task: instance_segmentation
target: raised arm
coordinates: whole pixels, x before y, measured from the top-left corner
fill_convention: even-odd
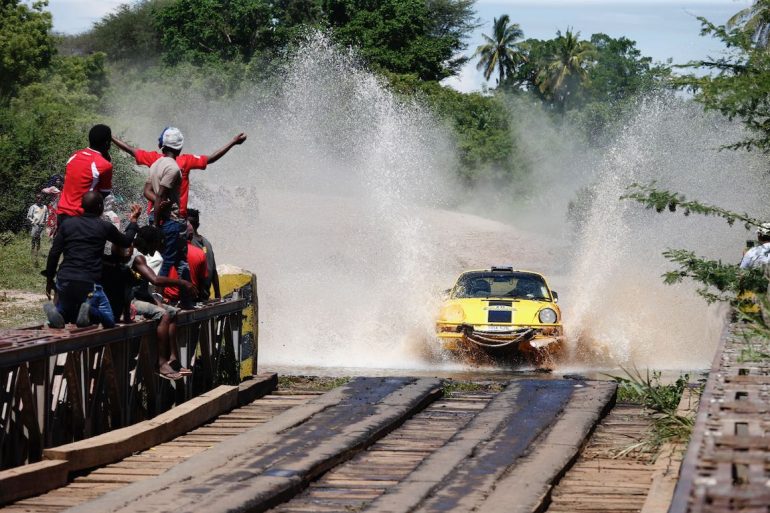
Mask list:
[[[218,160],[228,152],[233,146],[242,144],[247,138],[246,134],[242,133],[239,133],[224,146],[219,149],[207,157],[208,164],[212,164]]]
[[[113,134],[112,138],[112,142],[120,149],[135,158],[136,152],[137,149],[129,145],[115,136]]]
[[[185,280],[168,278],[168,277],[159,276],[147,265],[145,257],[142,255],[136,255],[138,256],[134,259],[133,268],[139,275],[157,287],[161,287],[174,286],[186,289],[191,296],[197,297],[198,293],[197,288],[191,283]]]
[[[137,220],[141,214],[141,207],[137,204],[133,204],[131,207],[131,211],[129,217],[129,224],[126,228],[124,233],[122,233],[114,226],[110,224],[110,228],[107,236],[107,240],[120,247],[127,248],[131,245],[138,230]]]

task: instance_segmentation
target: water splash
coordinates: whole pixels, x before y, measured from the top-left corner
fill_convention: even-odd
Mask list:
[[[718,150],[726,140],[738,139],[742,134],[739,126],[715,115],[703,114],[699,106],[674,98],[656,98],[641,102],[637,116],[629,122],[604,158],[596,176],[593,202],[576,245],[569,289],[573,298],[566,325],[576,359],[592,365],[622,364],[663,368],[705,368],[711,360],[725,312],[723,308],[707,306],[696,294],[694,284],[671,286],[662,285],[661,274],[675,267],[659,254],[667,248],[688,248],[706,257],[738,262],[743,241],[751,235],[741,228],[729,228],[723,221],[692,216],[656,214],[631,201],[618,201],[630,183],[656,181],[659,187],[674,190],[703,201],[719,204],[731,209],[761,214],[766,212],[767,182],[762,159],[750,154]]]
[[[428,112],[418,106],[397,100],[374,75],[357,66],[354,56],[336,51],[325,37],[317,35],[309,39],[291,62],[280,95],[255,118],[259,159],[259,214],[240,226],[225,249],[229,258],[242,262],[259,274],[264,325],[261,335],[262,353],[269,363],[324,366],[404,367],[436,364],[436,356],[426,346],[438,302],[435,276],[443,268],[442,255],[419,209],[444,204],[450,199],[455,154],[445,131]],[[235,173],[233,180],[253,185],[252,170]]]
[[[666,287],[659,276],[671,266],[659,254],[668,247],[692,248],[704,256],[736,261],[745,233],[709,219],[655,215],[619,198],[629,183],[652,180],[693,197],[762,215],[759,206],[767,204],[764,160],[754,155],[716,151],[722,142],[739,138],[739,127],[680,99],[655,99],[643,103],[606,154],[596,154],[569,140],[568,131],[552,128],[541,111],[529,109],[527,117],[517,116],[519,145],[535,168],[535,194],[527,198],[490,189],[467,190],[455,184],[456,153],[450,133],[424,108],[394,96],[349,53],[338,51],[323,35],[314,35],[302,46],[281,75],[277,89],[259,85],[231,99],[210,99],[198,92],[149,83],[116,99],[113,112],[130,139],[152,149],[157,132],[170,123],[181,127],[187,138],[186,152],[210,152],[242,129],[250,139],[204,172],[193,172],[191,205],[202,209],[201,230],[213,243],[220,263],[231,263],[257,272],[260,292],[260,362],[269,365],[327,367],[462,368],[437,351],[431,328],[442,294],[460,271],[502,263],[546,272],[560,293],[575,360],[564,368],[627,365],[662,367],[703,367],[710,360],[721,317],[694,294],[692,285]],[[594,199],[578,239],[570,239],[565,218],[568,202],[585,183],[594,183]],[[448,210],[462,206],[479,216]]]

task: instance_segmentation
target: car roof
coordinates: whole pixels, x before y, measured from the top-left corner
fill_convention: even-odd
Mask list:
[[[492,268],[482,269],[476,269],[463,271],[459,276],[462,276],[469,273],[484,273],[499,272],[503,273],[507,272],[525,274],[529,274],[541,277],[541,278],[545,279],[544,275],[537,272],[520,269],[514,269],[509,266],[505,267],[499,267],[493,266]]]

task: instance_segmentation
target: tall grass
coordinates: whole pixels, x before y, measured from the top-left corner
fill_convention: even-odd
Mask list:
[[[624,448],[616,453],[617,458],[623,457],[633,454],[644,454],[656,456],[663,445],[686,443],[690,438],[694,423],[694,414],[681,415],[677,409],[690,378],[688,374],[681,375],[673,384],[662,384],[660,372],[647,370],[644,377],[638,369],[629,370],[623,369],[627,377],[613,377],[619,383],[618,394],[618,401],[640,404],[651,410],[653,419],[651,428],[643,439]]]
[[[47,255],[50,248],[50,239],[44,234],[41,238],[41,246],[38,265],[37,267],[30,253],[31,238],[26,230],[18,234],[7,232],[0,234],[0,262],[1,266],[0,277],[0,289],[12,289],[44,293],[45,289],[45,280],[39,272],[44,269]]]
[[[738,356],[738,361],[742,363],[749,362],[767,362],[770,358],[770,314],[770,300],[765,296],[756,295],[755,298],[759,308],[759,313],[747,313],[741,310],[737,310],[738,318],[742,324],[739,329],[736,330],[736,334],[741,336],[744,342],[744,346]]]

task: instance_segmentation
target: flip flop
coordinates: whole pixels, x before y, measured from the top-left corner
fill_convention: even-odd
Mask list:
[[[161,373],[160,372],[156,374],[158,375],[158,376],[169,381],[177,381],[183,379],[183,375],[177,372]]]
[[[169,361],[169,366],[176,372],[184,376],[188,376],[193,374],[193,371],[187,368],[181,366],[178,360]]]

